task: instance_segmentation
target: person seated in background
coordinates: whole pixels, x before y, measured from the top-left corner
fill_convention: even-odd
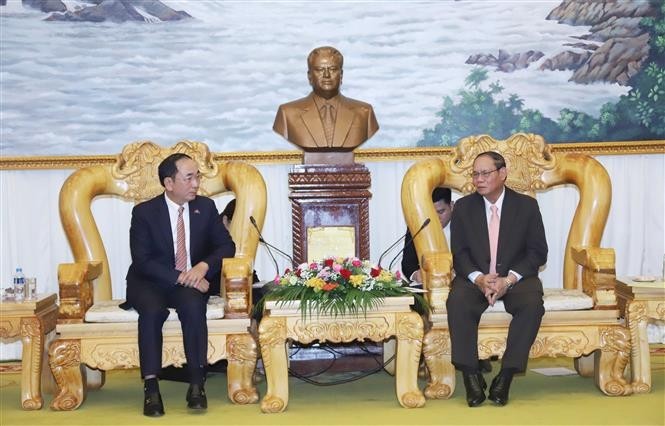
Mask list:
[[[416,252],[415,246],[412,241],[411,232],[407,229],[405,237],[405,245],[401,265],[402,274],[418,287],[422,287],[422,280],[418,256]],[[436,187],[432,193],[432,201],[441,224],[442,232],[451,221],[454,203],[451,198],[451,192],[450,188]],[[479,360],[479,367],[482,372],[492,372],[492,366],[489,359]]]
[[[402,274],[412,282],[422,284],[419,261],[415,246],[412,241],[411,232],[407,229],[405,237],[405,243],[401,265]],[[451,219],[454,202],[451,201],[451,192],[450,188],[436,187],[432,193],[432,201],[440,222],[443,231],[449,223]]]

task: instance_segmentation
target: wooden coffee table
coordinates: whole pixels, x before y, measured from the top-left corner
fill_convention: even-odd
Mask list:
[[[47,335],[55,330],[58,310],[56,293],[38,294],[35,299],[18,302],[4,299],[0,305],[0,337],[15,340],[19,337],[22,341],[21,405],[23,409],[30,410],[41,409],[43,402],[41,391],[41,377],[42,373],[50,375],[50,371],[45,364],[44,359],[46,359],[44,348]]]
[[[647,332],[648,319],[665,320],[665,284],[662,280],[651,282],[637,282],[628,277],[617,277],[616,282],[616,291],[619,307],[630,333],[631,339],[631,369],[634,393],[645,393],[651,391],[651,374],[650,355]]]
[[[262,411],[268,413],[282,412],[287,408],[289,395],[286,345],[287,339],[306,344],[316,341],[336,343],[369,340],[376,342],[381,342],[393,336],[397,338],[396,371],[395,377],[397,398],[403,407],[412,408],[422,407],[425,403],[425,397],[417,385],[417,377],[423,337],[423,322],[421,317],[410,309],[414,297],[396,297],[384,299],[384,304],[363,314],[330,316],[318,316],[314,313],[304,319],[296,301],[286,305],[271,301],[266,302],[266,310],[259,326],[259,338],[264,367],[266,372],[267,392],[261,403]]]

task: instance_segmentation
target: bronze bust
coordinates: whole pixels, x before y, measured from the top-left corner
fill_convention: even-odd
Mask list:
[[[273,130],[308,153],[319,153],[350,152],[374,135],[379,127],[372,106],[367,103],[345,97],[340,94],[343,71],[343,57],[337,49],[327,46],[315,48],[308,56],[308,78],[313,90],[308,96],[282,105],[278,109],[273,126]]]

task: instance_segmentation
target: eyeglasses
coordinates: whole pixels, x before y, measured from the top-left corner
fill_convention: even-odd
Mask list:
[[[473,179],[477,179],[482,176],[484,178],[486,178],[492,173],[499,170],[500,169],[492,169],[494,170],[484,171],[480,171],[476,172],[476,171],[470,173],[471,178]]]

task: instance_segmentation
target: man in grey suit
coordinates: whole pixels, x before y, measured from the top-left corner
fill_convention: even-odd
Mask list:
[[[340,94],[343,72],[343,58],[340,52],[333,47],[325,46],[314,49],[308,56],[308,78],[313,90],[308,96],[282,105],[278,109],[272,129],[307,152],[316,151],[351,151],[374,135],[379,127],[371,104],[345,97]]]
[[[503,157],[495,152],[483,152],[474,159],[472,178],[477,191],[456,201],[451,223],[451,246],[455,276],[447,302],[448,321],[452,347],[452,363],[463,373],[468,405],[472,407],[482,404],[486,397],[484,392],[486,385],[478,366],[478,326],[482,313],[499,299],[503,300],[507,312],[513,316],[510,326],[500,372],[491,383],[488,398],[499,405],[507,404],[510,385],[514,374],[525,371],[531,346],[535,339],[544,313],[542,284],[538,276],[539,267],[546,263],[548,249],[539,207],[535,199],[518,193],[505,186],[508,171]]]

